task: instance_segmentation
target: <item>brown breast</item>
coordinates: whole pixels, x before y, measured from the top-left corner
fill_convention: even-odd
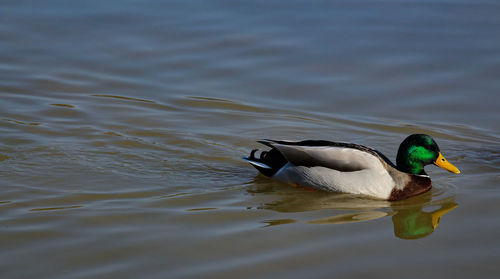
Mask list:
[[[417,195],[424,193],[430,190],[432,186],[431,179],[428,177],[424,177],[415,175],[411,175],[411,177],[404,187],[403,189],[398,189],[394,188],[391,193],[388,200],[393,201],[401,200]]]

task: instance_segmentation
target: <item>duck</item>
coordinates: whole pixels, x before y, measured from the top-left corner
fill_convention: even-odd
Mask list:
[[[260,149],[253,149],[248,156],[243,158],[265,176],[280,182],[321,191],[349,193],[384,200],[392,201],[403,200],[429,191],[432,186],[431,180],[423,168],[427,165],[432,164],[459,175],[460,170],[444,158],[436,142],[431,136],[424,134],[412,134],[402,141],[398,150],[395,165],[379,151],[366,146],[352,143],[316,140],[291,141],[266,139],[257,141],[271,149],[262,151],[259,156],[255,156]]]

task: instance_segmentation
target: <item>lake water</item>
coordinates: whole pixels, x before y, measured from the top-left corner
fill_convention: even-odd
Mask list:
[[[0,13],[0,278],[303,278],[498,278],[500,270],[500,5],[498,1],[447,0],[425,1],[131,1],[2,1]],[[375,147],[394,161],[399,143],[410,133],[428,133],[436,139],[444,156],[462,171],[459,176],[430,165],[426,169],[433,180],[433,191],[404,201],[390,203],[344,194],[313,192],[273,182],[241,160],[263,138],[288,139],[321,139],[353,142]]]

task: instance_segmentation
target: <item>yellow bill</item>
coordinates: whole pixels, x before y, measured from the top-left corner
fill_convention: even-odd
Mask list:
[[[446,160],[442,154],[440,152],[439,155],[434,164],[444,169],[454,173],[458,174],[461,172],[456,167]]]

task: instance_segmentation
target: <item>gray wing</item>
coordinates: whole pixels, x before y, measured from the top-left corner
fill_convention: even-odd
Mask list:
[[[373,168],[378,168],[384,165],[381,158],[377,154],[375,150],[359,145],[321,141],[311,141],[297,142],[275,141],[268,140],[260,142],[278,150],[289,162],[295,165],[308,167],[319,166],[325,167],[345,172],[350,172]]]

